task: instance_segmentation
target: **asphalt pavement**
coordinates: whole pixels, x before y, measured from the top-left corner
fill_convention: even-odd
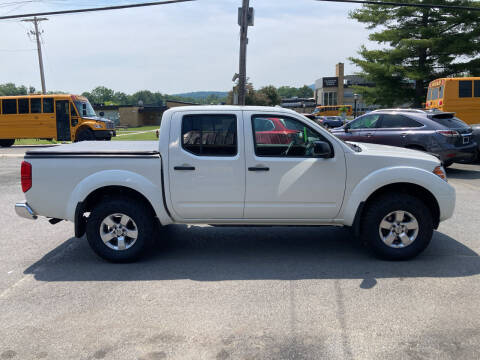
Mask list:
[[[454,217],[441,224],[426,252],[410,262],[388,262],[375,259],[342,228],[216,228],[205,226],[168,226],[159,233],[157,244],[143,261],[132,264],[110,264],[98,258],[89,248],[86,240],[73,238],[73,224],[65,222],[52,226],[44,219],[33,221],[16,217],[12,204],[24,198],[19,185],[20,157],[12,156],[25,150],[11,149],[13,155],[0,158],[0,359],[360,359],[480,359],[480,238],[479,233],[480,195],[480,165],[454,165],[448,170],[449,180],[457,190],[457,206]]]

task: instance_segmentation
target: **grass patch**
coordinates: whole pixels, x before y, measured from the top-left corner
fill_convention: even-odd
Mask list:
[[[113,142],[114,141],[147,141],[158,140],[154,131],[145,133],[137,134],[136,134],[121,136],[112,137]]]
[[[49,145],[61,143],[62,142],[57,142],[56,140],[48,141],[50,140],[31,139],[16,139],[14,145]]]
[[[135,127],[116,129],[117,133],[127,132],[134,131],[144,131],[155,130],[159,129],[159,125],[154,125],[156,126],[151,126]]]

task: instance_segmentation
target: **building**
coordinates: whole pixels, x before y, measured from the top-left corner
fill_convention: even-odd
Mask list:
[[[336,76],[332,77],[327,77],[321,78],[315,81],[315,92],[314,94],[317,105],[350,105],[354,108],[355,104],[355,100],[354,96],[355,92],[353,86],[375,86],[375,84],[367,81],[360,76],[354,75],[344,75],[344,64],[340,63],[336,65]],[[358,95],[357,106],[357,114],[362,114],[366,112],[374,110],[379,107],[375,105],[366,105],[361,95]]]
[[[143,105],[139,104],[138,106],[126,105],[112,105],[94,104],[93,107],[97,115],[107,118],[114,121],[116,126],[125,127],[136,127],[154,125],[160,125],[163,114],[167,109],[174,107],[183,106],[197,105],[199,104],[173,100],[167,100],[165,105]]]

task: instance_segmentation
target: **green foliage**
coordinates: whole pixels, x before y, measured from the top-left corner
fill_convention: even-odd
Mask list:
[[[366,25],[368,29],[377,29],[369,35],[369,40],[382,44],[384,48],[377,50],[369,50],[363,45],[359,51],[360,57],[349,59],[363,70],[359,74],[369,81],[376,83],[376,87],[356,87],[356,91],[362,94],[367,103],[388,106],[410,103],[418,108],[425,100],[428,83],[437,78],[449,76],[480,75],[479,42],[480,30],[478,13],[458,10],[404,7],[394,7],[387,5],[364,5],[359,9],[351,12],[350,17]],[[436,0],[435,5],[447,4],[480,7],[477,2],[469,0]],[[415,0],[416,3],[432,3],[427,0]]]
[[[279,94],[281,98],[290,98],[295,97],[308,98],[313,97],[314,93],[312,89],[309,86],[305,85],[299,88],[298,88],[287,86],[282,86],[278,88],[278,94]]]
[[[246,88],[246,94],[245,101],[246,105],[269,106],[273,106],[277,105],[281,102],[281,98],[278,93],[277,89],[271,85],[263,87],[258,91],[254,89],[252,83],[247,83]],[[233,91],[230,91],[228,94],[226,104],[233,104]],[[234,87],[236,89],[238,85]]]
[[[26,87],[22,85],[17,87],[14,83],[7,83],[5,84],[1,84],[0,87],[0,96],[4,96],[27,95],[27,89]]]

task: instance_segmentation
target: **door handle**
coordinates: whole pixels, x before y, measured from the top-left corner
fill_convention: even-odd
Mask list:
[[[269,168],[267,167],[249,167],[248,170],[251,171],[269,171]]]
[[[407,135],[407,133],[401,133],[402,138],[403,137],[406,137]]]
[[[367,132],[366,137],[372,137],[373,134],[372,133],[368,133]]]
[[[191,170],[195,170],[195,167],[191,166],[176,166],[175,165],[174,170],[185,171]]]

